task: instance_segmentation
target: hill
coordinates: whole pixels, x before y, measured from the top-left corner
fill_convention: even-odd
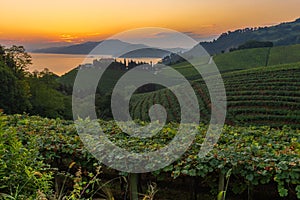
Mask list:
[[[230,72],[222,74],[227,94],[228,110],[228,114],[226,120],[227,124],[240,125],[267,125],[277,127],[288,125],[299,128],[300,111],[300,63],[288,64],[256,68],[238,71]],[[160,103],[167,109],[168,117],[168,121],[180,121],[180,108],[174,95],[167,89],[163,89],[155,92],[135,95],[132,99],[131,111],[133,118],[145,120],[149,120],[148,113],[148,109],[154,104]],[[207,89],[203,81],[200,79],[191,82],[199,102],[202,121],[207,122],[210,118],[210,100]],[[191,97],[186,96],[187,99]]]
[[[222,73],[239,70],[249,69],[262,66],[269,66],[281,64],[286,64],[291,63],[300,62],[300,44],[296,45],[284,46],[280,46],[269,48],[260,48],[240,50],[217,55],[212,57],[217,66],[220,72]],[[194,80],[200,78],[200,76],[194,68],[187,62],[183,62],[171,66],[177,70],[181,73],[189,80]]]
[[[112,90],[114,85],[118,79],[122,78],[121,77],[125,72],[126,71],[109,69],[105,72],[104,71],[103,77],[101,80],[100,85],[101,83],[101,87],[100,91],[104,93],[106,93]],[[68,88],[73,88],[73,86],[78,70],[76,69],[74,69],[72,70],[61,77],[58,80],[61,84]],[[94,77],[95,72],[94,70],[96,69],[87,69],[86,72],[86,76],[88,80],[88,77]]]
[[[111,55],[116,57],[133,58],[141,58],[145,57],[150,58],[162,58],[168,55],[171,51],[176,52],[186,51],[186,49],[180,48],[161,49],[150,47],[146,45],[140,44],[133,44],[125,42],[116,39],[106,40],[98,42],[89,42],[73,45],[59,47],[55,47],[40,49],[33,50],[32,52],[37,53],[41,53],[64,54],[79,54],[86,55],[90,54],[93,49],[93,54],[100,55]],[[97,46],[100,45],[102,46]]]
[[[248,41],[252,40],[261,41],[266,41],[273,42],[275,46],[287,45],[298,44],[300,43],[300,18],[292,22],[282,23],[278,25],[269,27],[251,28],[240,29],[233,31],[228,31],[227,33],[223,33],[218,39],[211,42],[205,42],[199,43],[212,55],[218,54],[224,51],[229,51],[230,48],[235,48],[243,44]]]
[[[45,53],[62,54],[86,54],[96,47],[96,46],[100,44],[102,42],[88,42],[80,44],[58,47],[54,47],[38,49],[32,50],[33,53]]]
[[[130,52],[124,54],[119,57],[126,58],[162,58],[170,54],[170,51],[165,50],[161,49],[151,48],[144,48],[142,49],[134,50]]]
[[[235,125],[262,124],[260,125],[280,126],[287,124],[298,127],[297,122],[300,113],[298,113],[300,101],[300,85],[299,81],[300,75],[300,45],[292,45],[290,46],[282,46],[270,48],[263,48],[240,50],[215,56],[214,59],[221,72],[224,79],[226,90],[228,97],[228,110],[227,123]],[[148,116],[147,112],[151,105],[158,102],[168,109],[168,121],[178,121],[180,116],[180,110],[175,96],[168,90],[164,89],[160,90],[148,93],[136,94],[132,97],[131,104],[131,112],[133,117],[139,119],[148,120]],[[184,62],[172,66],[186,77],[192,84],[198,96],[198,100],[201,110],[201,119],[206,123],[210,116],[210,99],[206,87],[197,71],[188,63]],[[116,82],[125,72],[121,70],[108,69],[105,75],[101,81],[101,91],[105,93],[110,92]],[[65,85],[72,87],[77,71],[75,69],[59,78],[59,81]],[[170,78],[169,72],[162,69],[161,73],[166,73],[166,77]],[[93,76],[93,72],[88,76]]]
[[[217,55],[213,57],[213,59],[218,67],[220,72],[222,73],[239,70],[249,69],[262,66],[268,66],[289,63],[300,62],[300,45],[292,45],[290,46],[282,46],[270,48],[262,48],[241,50],[222,54]],[[189,80],[196,80],[201,77],[195,69],[187,62],[183,62],[178,64],[172,65],[172,67],[181,73]],[[124,72],[120,70],[109,70],[106,74],[103,87],[102,86],[103,91],[108,92],[112,86],[112,83],[124,74]],[[74,69],[57,79],[66,87],[72,87],[78,70]],[[165,73],[169,78],[170,76],[169,71],[162,69],[161,73]]]
[[[33,50],[33,52],[38,53],[43,53],[64,54],[82,54],[86,55],[90,53],[96,47],[101,44],[101,48],[97,48],[95,52],[94,51],[95,54],[104,55],[114,55],[125,51],[126,50],[133,50],[141,48],[146,48],[147,46],[146,45],[138,44],[133,44],[125,42],[119,40],[111,39],[112,40],[108,40],[97,42],[89,42],[73,45],[60,47],[56,47],[41,49]],[[115,50],[117,49],[118,51]]]

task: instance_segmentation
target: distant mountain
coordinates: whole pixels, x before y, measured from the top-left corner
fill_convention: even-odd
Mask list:
[[[93,42],[88,42],[80,44],[73,45],[60,47],[56,47],[40,49],[33,50],[32,52],[37,53],[44,53],[65,54],[82,54],[86,55],[90,53],[93,49],[93,54],[106,55],[113,55],[120,54],[123,52],[137,49],[142,48],[147,48],[147,46],[146,45],[138,44],[133,44],[125,42],[118,40],[103,40],[105,41]]]
[[[60,47],[56,47],[40,49],[33,50],[32,52],[37,53],[42,53],[65,54],[81,54],[85,55],[90,54],[93,49],[92,54],[101,55],[108,55],[117,56],[124,55],[120,57],[132,58],[137,57],[149,57],[162,58],[170,53],[170,51],[180,52],[181,51],[185,51],[185,49],[179,48],[167,49],[165,50],[153,48],[146,45],[140,44],[133,44],[125,42],[118,40],[106,40],[98,42],[88,42],[80,44],[73,45]]]
[[[162,58],[170,54],[172,52],[165,50],[153,48],[142,48],[144,49],[140,49],[129,52],[122,55],[121,57],[126,58]]]
[[[296,44],[300,44],[300,18],[292,22],[282,23],[278,25],[269,27],[239,29],[235,31],[228,31],[227,33],[223,33],[218,39],[211,42],[201,42],[200,44],[212,55],[221,53],[222,51],[226,52],[230,50],[229,49],[238,47],[240,45],[252,40],[255,41],[268,41],[273,42],[275,46],[279,46]]]
[[[165,50],[175,53],[182,53],[187,51],[191,49],[186,49],[178,47],[176,48],[169,48],[165,49]]]
[[[38,49],[32,50],[33,53],[46,53],[63,54],[86,54],[96,47],[96,46],[100,44],[102,42],[87,42],[85,43],[74,45],[58,47],[54,47]]]

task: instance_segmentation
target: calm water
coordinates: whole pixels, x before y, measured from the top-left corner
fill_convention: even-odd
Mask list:
[[[105,57],[112,57],[108,55],[99,56],[101,55],[87,57],[87,55],[83,55],[61,54],[52,54],[34,53],[30,53],[31,57],[32,55],[32,60],[33,64],[31,66],[29,70],[32,71],[36,70],[40,71],[46,68],[58,75],[62,75],[74,68],[83,63],[91,63],[95,59],[99,59]],[[131,59],[131,60],[148,62],[149,64],[152,60],[153,63],[157,63],[160,59],[161,58],[135,58]],[[125,60],[122,58],[118,59],[116,60]]]

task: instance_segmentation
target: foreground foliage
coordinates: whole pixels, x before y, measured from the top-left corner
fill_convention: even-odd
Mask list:
[[[214,148],[206,157],[201,159],[197,156],[206,131],[206,125],[200,125],[198,134],[195,141],[185,154],[178,160],[169,166],[152,174],[158,176],[168,174],[175,179],[183,176],[200,177],[202,182],[211,186],[212,190],[216,192],[218,177],[231,170],[231,179],[227,190],[237,193],[243,192],[246,188],[277,182],[279,196],[300,196],[300,131],[285,127],[281,129],[272,129],[268,127],[239,127],[225,126],[223,134]],[[10,194],[17,191],[22,195],[28,196],[35,195],[38,190],[46,195],[50,193],[53,185],[51,178],[61,172],[69,172],[69,164],[75,162],[84,169],[91,170],[93,163],[97,162],[84,148],[74,126],[71,121],[56,120],[37,117],[31,117],[24,115],[0,115],[1,128],[0,159],[0,180],[3,193]],[[112,122],[99,121],[110,140],[119,146],[134,152],[153,151],[166,145],[176,134],[177,124],[168,124],[156,135],[150,139],[143,139],[133,138],[124,133]],[[51,165],[52,169],[57,168],[58,172],[49,168],[47,164]]]

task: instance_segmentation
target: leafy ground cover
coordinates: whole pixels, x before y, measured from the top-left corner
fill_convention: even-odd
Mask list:
[[[217,194],[220,177],[231,171],[227,197],[242,195],[249,190],[259,191],[265,186],[276,185],[277,193],[270,193],[269,197],[276,198],[285,197],[291,199],[300,198],[300,135],[298,130],[287,127],[276,129],[265,126],[251,126],[245,127],[225,126],[222,134],[218,142],[210,153],[202,159],[197,156],[206,132],[206,126],[202,124],[198,128],[199,132],[193,144],[181,158],[172,164],[151,174],[145,174],[141,177],[153,176],[149,180],[156,179],[158,183],[168,180],[174,183],[188,177],[195,178],[196,192],[208,187],[207,193],[213,196]],[[0,157],[0,181],[2,197],[18,193],[19,199],[32,197],[32,199],[41,198],[50,199],[62,193],[70,199],[87,199],[94,195],[100,195],[101,193],[93,194],[101,184],[91,182],[92,177],[98,175],[93,164],[98,162],[84,147],[72,122],[58,119],[50,119],[38,117],[31,117],[24,115],[0,115],[1,128]],[[99,121],[109,139],[119,146],[133,152],[154,151],[166,145],[176,135],[178,124],[174,123],[167,124],[157,135],[150,139],[142,139],[131,137],[121,131],[114,122]],[[102,166],[104,174],[119,177],[119,172]],[[112,186],[110,190],[120,195],[127,190]],[[157,197],[164,197],[164,190],[158,186]],[[68,183],[62,191],[56,188],[63,188],[62,180],[66,178]],[[125,177],[129,174],[121,174]]]

